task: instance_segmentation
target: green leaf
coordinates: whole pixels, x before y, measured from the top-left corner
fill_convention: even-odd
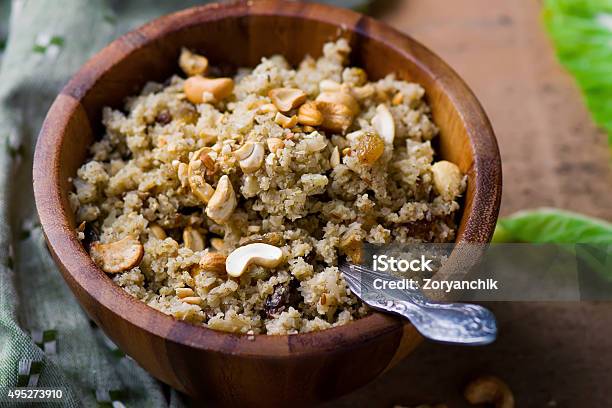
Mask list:
[[[514,238],[513,238],[511,233],[498,222],[496,226],[492,240],[492,243],[504,243],[513,242]]]
[[[549,208],[543,208],[534,210],[519,212],[509,217],[500,219],[494,235],[493,242],[517,242],[540,243],[612,243],[612,224],[603,220],[567,211]]]
[[[544,21],[556,49],[559,60],[571,73],[575,78],[583,92],[588,107],[597,123],[608,131],[608,142],[612,148],[612,78],[612,12],[612,0],[546,0],[544,10]]]
[[[612,282],[612,224],[606,221],[563,210],[547,208],[519,212],[509,217],[500,219],[496,228],[493,239],[493,243],[505,243],[520,242],[536,244],[578,244],[576,245],[559,245],[560,250],[568,251],[576,256],[580,265],[579,270],[583,277],[593,277],[593,273],[608,282]]]
[[[590,245],[576,245],[574,252],[578,260],[578,270],[581,271],[584,277],[589,276],[589,272],[595,272],[599,277],[603,278],[608,282],[612,282],[612,245]]]

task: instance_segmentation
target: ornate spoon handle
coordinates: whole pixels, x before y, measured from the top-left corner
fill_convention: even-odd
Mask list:
[[[451,303],[435,302],[428,299],[418,290],[414,289],[398,290],[383,290],[375,289],[367,283],[370,279],[363,279],[363,274],[379,275],[377,273],[363,267],[344,263],[340,268],[352,292],[362,299],[366,304],[375,309],[400,315],[408,319],[424,337],[439,342],[470,345],[482,345],[491,343],[495,340],[497,332],[496,320],[492,312],[479,305],[463,303]],[[367,289],[367,293],[361,289]]]

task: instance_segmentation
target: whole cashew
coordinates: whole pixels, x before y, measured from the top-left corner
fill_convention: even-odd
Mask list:
[[[497,408],[514,408],[515,404],[513,395],[509,387],[500,379],[494,376],[483,376],[469,383],[464,392],[464,396],[470,404],[493,404]]]

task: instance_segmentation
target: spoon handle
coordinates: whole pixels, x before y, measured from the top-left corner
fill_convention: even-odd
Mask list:
[[[482,345],[491,343],[495,340],[497,333],[497,327],[495,318],[492,312],[479,305],[464,303],[447,303],[431,301],[424,296],[419,289],[393,290],[384,290],[376,289],[370,285],[372,279],[364,279],[364,274],[378,275],[381,273],[372,271],[362,266],[343,264],[340,268],[352,292],[372,308],[382,311],[396,314],[408,319],[423,336],[431,340],[446,343],[470,345]]]
[[[390,298],[374,307],[403,316],[408,319],[423,336],[429,339],[440,342],[471,345],[482,345],[491,343],[495,340],[497,331],[494,315],[487,309],[479,305],[462,303],[438,303],[428,302],[424,304],[413,303],[409,301]]]

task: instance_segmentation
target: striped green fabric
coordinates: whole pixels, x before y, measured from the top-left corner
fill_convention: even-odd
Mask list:
[[[0,143],[0,272],[0,386],[63,387],[67,392],[62,404],[67,407],[119,406],[140,407],[182,407],[184,397],[157,382],[120,350],[93,325],[77,303],[61,277],[46,248],[40,226],[36,217],[31,184],[32,157],[37,135],[47,110],[64,83],[91,55],[122,33],[160,15],[203,2],[194,0],[14,0],[0,0]],[[361,0],[339,0],[343,5],[358,6],[368,2]]]

